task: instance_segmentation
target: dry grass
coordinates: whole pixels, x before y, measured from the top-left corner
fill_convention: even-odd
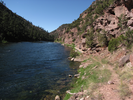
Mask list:
[[[121,83],[119,87],[120,98],[121,97],[123,99],[127,98],[126,97],[131,95],[131,91],[129,89],[128,85],[122,82]]]

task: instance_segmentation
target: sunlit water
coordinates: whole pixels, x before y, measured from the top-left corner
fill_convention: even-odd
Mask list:
[[[20,42],[20,43],[0,44],[0,100],[45,100],[53,100],[55,96],[55,95],[59,94],[62,98],[66,90],[70,89],[70,83],[73,79],[68,77],[69,74],[73,75],[78,72],[76,71],[79,65],[79,63],[69,61],[68,58],[70,52],[70,48],[65,47],[57,43],[49,42]]]

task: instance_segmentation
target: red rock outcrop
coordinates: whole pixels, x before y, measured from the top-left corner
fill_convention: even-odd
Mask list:
[[[88,21],[92,21],[89,19],[85,19],[90,12],[88,10],[88,14],[85,10],[82,14],[81,13],[79,18],[83,20],[80,20],[78,27],[75,26],[75,27],[70,28],[69,25],[65,26],[65,28],[63,24],[63,28],[58,28],[56,31],[57,34],[58,32],[58,38],[62,40],[63,42],[67,44],[72,44],[73,42],[76,46],[78,48],[82,50],[88,50],[84,48],[88,47],[86,45],[86,41],[87,31],[92,29],[90,28],[93,27],[93,33],[95,37],[94,41],[98,44],[98,41],[96,35],[98,30],[100,30],[99,33],[102,34],[106,34],[106,36],[110,39],[108,36],[113,36],[115,38],[122,34],[124,34],[126,32],[126,28],[124,31],[120,31],[121,29],[121,28],[118,24],[120,23],[124,25],[126,25],[131,29],[133,29],[133,0],[115,0],[114,4],[110,5],[107,9],[104,10],[104,14],[103,15],[98,17],[92,24],[92,26],[89,25],[84,28],[83,28],[85,23]],[[127,20],[127,21],[123,23],[122,22],[118,22],[122,14]],[[100,0],[97,0],[92,3],[91,7],[92,7]],[[81,32],[80,28],[84,29],[82,33]],[[95,13],[91,16],[95,17],[96,15]],[[69,29],[69,31],[66,30]],[[100,47],[95,47],[98,48]],[[105,31],[107,32],[104,32]]]

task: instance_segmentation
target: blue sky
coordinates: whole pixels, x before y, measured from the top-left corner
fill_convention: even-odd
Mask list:
[[[80,14],[90,6],[94,0],[2,0],[10,10],[11,10],[15,13],[21,16],[27,20],[31,22],[35,25],[43,28],[49,32],[50,32],[56,29],[61,25],[63,24],[70,23],[78,18]]]

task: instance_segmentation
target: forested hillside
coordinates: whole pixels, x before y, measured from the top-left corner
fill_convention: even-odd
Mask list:
[[[43,28],[34,26],[32,23],[26,20],[20,16],[14,13],[6,7],[3,1],[1,1],[0,4],[0,42],[8,42],[6,41],[10,42],[25,41],[36,41],[40,40],[49,41],[53,41],[53,37],[52,35],[48,35],[50,34],[45,30]]]

